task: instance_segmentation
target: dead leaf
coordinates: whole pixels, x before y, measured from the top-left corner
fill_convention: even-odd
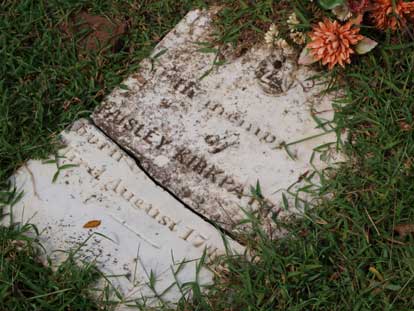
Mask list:
[[[303,229],[299,232],[299,236],[303,238],[307,237],[309,234],[310,233],[309,230],[305,229]]]
[[[64,101],[63,108],[66,112],[70,107],[71,106],[75,104],[78,104],[82,102],[79,98],[75,97],[73,98],[72,98],[68,100]]]
[[[384,278],[381,274],[375,267],[371,266],[369,269],[369,273],[370,272],[375,275],[375,276],[379,281],[383,282],[384,280]]]
[[[61,30],[69,37],[81,36],[81,38],[78,42],[78,45],[81,51],[79,52],[97,51],[105,47],[109,46],[117,50],[120,40],[120,37],[127,32],[127,23],[101,16],[96,15],[92,15],[84,11],[82,11],[70,17],[69,23],[65,23],[60,26]]]
[[[400,237],[404,238],[406,236],[410,234],[414,233],[414,224],[400,224],[395,226],[394,231],[398,233]]]
[[[329,279],[331,280],[329,281],[335,281],[339,279],[345,270],[346,269],[342,266],[338,266],[337,269],[337,271],[332,274]]]
[[[413,126],[408,123],[404,121],[400,121],[399,124],[401,130],[404,131],[409,131],[413,130]]]
[[[329,277],[330,282],[331,281],[335,281],[339,279],[342,273],[338,271],[334,273]]]
[[[323,219],[319,218],[321,219],[317,219],[315,222],[320,225],[326,225],[329,223]]]
[[[89,221],[85,224],[84,224],[83,228],[89,228],[87,229],[96,228],[101,225],[101,221],[99,220],[93,220]]]

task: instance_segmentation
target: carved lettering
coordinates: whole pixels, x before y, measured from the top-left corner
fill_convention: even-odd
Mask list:
[[[161,149],[163,147],[172,143],[172,140],[167,139],[166,137],[162,136],[161,139],[160,143],[156,146],[156,149]]]
[[[139,125],[137,129],[136,128],[133,134],[137,137],[140,137],[140,134],[139,134],[144,127],[144,125]]]
[[[140,208],[138,209],[142,209],[144,204],[144,201],[141,199],[137,199],[134,203],[135,207]]]
[[[263,132],[261,128],[251,122],[247,123],[246,120],[242,119],[239,114],[234,112],[232,113],[226,112],[224,108],[221,104],[215,103],[210,102],[212,101],[207,101],[204,105],[204,107],[215,113],[218,116],[223,116],[226,120],[248,132],[254,135],[258,138],[261,143],[271,144],[275,142],[277,138],[269,132]],[[208,135],[212,137],[206,137],[206,143],[212,143],[212,141],[207,141],[208,138],[212,140],[214,135]],[[224,148],[219,148],[220,152]],[[273,150],[276,148],[270,148]]]
[[[198,162],[193,166],[193,171],[197,172],[196,173],[201,175],[205,169],[206,169],[208,165],[207,161],[203,158],[200,158]]]
[[[185,164],[189,167],[193,166],[191,165],[199,158],[196,156],[192,156],[188,162]]]
[[[183,235],[179,236],[179,237],[185,241],[187,241],[187,240],[195,230],[187,226],[186,227],[187,229]]]
[[[108,191],[110,190],[116,193],[117,193],[117,189],[121,183],[121,180],[119,179],[116,181],[111,181],[104,185],[104,189]]]
[[[230,113],[232,114],[228,114],[227,117],[227,118],[230,122],[238,124],[236,123],[239,122],[240,122],[240,115],[239,115],[236,113]]]
[[[196,247],[197,248],[201,247],[208,239],[207,237],[203,236],[203,235],[198,233],[196,237],[193,240],[192,245]]]
[[[261,138],[262,141],[266,141],[265,142],[270,144],[275,142],[276,141],[276,137],[273,135],[270,134],[272,133],[266,132],[265,136]]]
[[[177,151],[177,152],[173,157],[173,159],[177,160],[178,162],[182,164],[186,164],[186,157],[189,155],[191,155],[191,153],[192,152],[185,148],[182,148]]]
[[[244,129],[249,132],[252,128],[253,124],[252,126],[251,122],[247,128]]]
[[[184,95],[186,95],[190,98],[193,98],[195,94],[195,92],[196,82],[192,81],[187,81],[183,79],[179,79],[178,82],[173,85],[174,90],[178,91],[179,92]]]
[[[166,216],[162,216],[162,218],[161,216],[158,222],[161,225],[166,226],[168,227],[175,223],[170,217]],[[171,228],[170,230],[172,231]]]
[[[177,230],[175,228],[178,224],[178,223],[174,221],[172,221],[172,223],[168,226],[169,230],[173,232]]]
[[[118,125],[122,124],[127,117],[127,116],[120,117],[121,113],[122,112],[118,111],[119,112],[115,118],[114,117],[113,123]]]
[[[207,135],[205,138],[205,142],[210,145],[215,145],[219,143],[220,141],[220,136],[218,135]]]
[[[154,210],[156,211],[152,214],[149,213],[151,212],[148,212],[148,216],[152,217],[154,220],[160,213],[161,212],[157,209]]]
[[[163,214],[162,209],[157,208],[141,199],[123,183],[122,177],[114,180],[109,180],[100,184],[101,189],[114,193],[127,202],[136,209],[143,211],[149,217],[158,224],[165,227],[171,232],[175,232],[179,238],[187,242],[194,247],[198,248],[206,245],[208,238],[207,236],[190,227],[182,225],[178,227],[181,222],[175,220],[171,217]],[[184,163],[189,163],[194,170],[202,173],[208,166],[207,162],[204,158],[193,155],[190,150],[185,149],[177,150],[176,159]],[[134,166],[135,162],[130,160],[117,148],[112,146],[105,142],[101,142],[99,137],[92,135],[87,135],[85,140],[90,143],[102,148],[108,146],[107,155],[118,161],[124,158],[130,168]],[[98,180],[107,171],[106,167],[94,167],[83,161],[72,149],[69,148],[64,152],[73,160],[79,161],[81,165],[86,167],[88,174],[92,176]],[[215,180],[221,172],[218,168],[212,167],[207,173],[208,178]],[[170,143],[170,141],[164,138],[160,144],[163,145]],[[126,222],[117,218],[120,223],[126,226]],[[153,138],[152,134],[148,135],[147,139]],[[212,253],[216,250],[211,249]]]
[[[235,182],[232,177],[228,176],[225,176],[219,184],[220,187],[231,185],[234,185],[235,183]],[[226,186],[225,188],[227,189]]]
[[[108,147],[108,143],[107,142],[103,142],[98,144],[97,143],[97,147],[99,150],[103,150],[107,145]]]
[[[216,247],[211,246],[207,246],[206,249],[206,253],[209,258],[213,258],[217,257],[218,253],[218,248]]]
[[[234,193],[239,197],[237,198],[242,198],[244,194],[245,190],[245,187],[241,184],[236,184],[236,186],[235,187],[231,187],[226,190],[232,193]]]
[[[149,204],[147,208],[145,210],[148,215],[150,214],[148,213],[152,210],[153,206],[152,204]]]
[[[186,86],[183,91],[182,93],[187,95],[189,98],[193,98],[195,94],[194,88],[196,85],[196,83],[192,81],[190,81]]]
[[[212,165],[212,166],[204,176],[205,178],[209,179],[213,182],[214,182],[215,184],[217,175],[220,175],[224,173],[224,171],[218,168],[214,165]]]
[[[99,180],[100,176],[107,170],[104,168],[100,168],[102,169],[96,168],[97,167],[92,168],[88,166],[87,169],[88,174],[89,174],[96,179]]]
[[[111,117],[113,120],[119,117],[120,114],[121,116],[121,111],[118,109],[114,111],[110,111],[105,114],[104,117],[107,118]]]
[[[132,118],[131,117],[128,121],[128,123],[124,124],[124,129],[128,130],[129,131],[133,130],[138,123],[138,121],[136,119]]]
[[[90,136],[89,134],[88,140],[87,138],[88,143],[92,144],[96,144],[99,140],[95,135],[91,134]]]
[[[129,202],[131,201],[133,197],[135,197],[134,193],[130,192],[127,188],[124,187],[121,191],[121,193],[120,193],[123,198]]]
[[[185,80],[183,79],[179,79],[177,83],[173,85],[173,88],[178,91],[181,86],[185,83]]]
[[[76,133],[80,135],[81,136],[85,136],[85,135],[87,132],[84,124],[82,124],[82,126],[76,130]]]
[[[219,187],[222,187],[229,192],[236,194],[240,199],[243,195],[244,191],[244,187],[241,183],[236,183],[234,179],[230,176],[226,175],[224,171],[214,165],[210,166],[204,157],[198,156],[193,155],[191,151],[186,148],[178,148],[176,153],[173,158],[180,163],[193,170],[197,174],[213,183],[217,183]],[[193,201],[197,198],[192,197]],[[200,204],[204,203],[200,201]]]
[[[154,143],[151,140],[152,137],[153,139],[153,135],[156,134],[157,134],[157,132],[155,128],[154,130],[150,130],[145,136],[144,138],[143,136],[143,140],[149,144],[151,145]]]
[[[99,114],[103,112],[104,111],[108,111],[112,109],[110,108],[116,104],[114,103],[106,102],[104,103],[98,108],[97,113]]]
[[[119,148],[114,147],[110,152],[109,154],[111,158],[112,158],[118,162],[123,158],[124,154],[117,149]]]
[[[224,107],[223,106],[218,104],[214,104],[214,106],[209,108],[211,109],[210,110],[214,112],[217,112],[218,115],[223,115],[225,111]],[[215,111],[218,110],[219,110],[219,112]]]

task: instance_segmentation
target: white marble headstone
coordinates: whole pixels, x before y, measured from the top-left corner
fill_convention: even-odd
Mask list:
[[[61,150],[57,163],[43,163],[39,161],[30,161],[15,174],[14,179],[18,191],[24,191],[24,197],[12,208],[13,222],[34,223],[41,232],[41,242],[55,262],[64,259],[65,254],[55,250],[69,250],[77,247],[89,238],[79,253],[84,260],[96,262],[99,269],[105,274],[115,276],[109,279],[121,292],[126,300],[153,297],[154,293],[148,286],[152,273],[156,279],[155,288],[165,301],[175,302],[181,295],[176,285],[163,292],[178,280],[179,284],[195,281],[197,260],[206,252],[208,261],[218,255],[225,253],[224,241],[220,231],[186,208],[169,194],[159,187],[137,167],[136,162],[132,159],[102,133],[87,121],[81,120],[74,124],[71,130],[62,133],[62,139],[68,147]],[[212,273],[203,268],[198,276],[201,284],[206,284],[212,281]],[[229,245],[233,250],[240,252],[244,249],[232,240],[227,238]],[[83,228],[89,221],[97,221],[101,224],[95,228]],[[186,262],[175,276],[180,264]],[[61,169],[57,175],[58,165]]]
[[[125,81],[123,87],[115,90],[93,114],[94,123],[120,145],[131,152],[140,162],[145,170],[162,185],[171,191],[194,210],[232,231],[245,216],[240,207],[257,209],[259,205],[250,198],[250,187],[259,181],[264,195],[273,213],[279,213],[282,208],[282,191],[293,185],[316,168],[321,168],[327,165],[320,160],[314,149],[324,144],[326,154],[326,144],[335,146],[336,137],[329,122],[333,116],[332,99],[320,93],[326,88],[310,78],[316,73],[305,67],[299,67],[294,56],[259,46],[247,52],[243,57],[231,60],[219,67],[212,67],[215,60],[215,54],[202,43],[211,41],[212,26],[210,13],[205,11],[192,11],[157,47],[152,58],[143,62],[140,70]],[[298,211],[286,211],[286,215]]]

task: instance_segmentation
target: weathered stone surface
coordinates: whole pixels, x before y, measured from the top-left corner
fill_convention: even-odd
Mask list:
[[[69,250],[88,240],[79,253],[83,259],[90,261],[96,260],[98,266],[105,274],[119,276],[110,278],[114,285],[118,287],[127,299],[139,298],[143,295],[151,298],[154,294],[147,285],[152,272],[157,280],[155,286],[159,295],[175,281],[173,271],[177,271],[181,262],[195,260],[185,264],[176,276],[179,282],[195,281],[196,262],[203,254],[205,249],[210,259],[225,252],[222,236],[215,228],[187,209],[169,194],[153,183],[137,166],[135,162],[103,134],[86,120],[76,122],[71,131],[63,132],[62,139],[68,146],[60,152],[63,157],[58,159],[60,169],[54,184],[52,180],[58,170],[56,164],[31,161],[19,170],[14,177],[17,189],[24,191],[24,197],[13,208],[13,222],[29,222],[35,224],[42,233],[41,237],[43,245],[55,261],[63,260],[66,255],[54,250]],[[175,301],[180,295],[177,287],[173,287],[161,297],[169,301]],[[202,284],[210,282],[212,277],[209,271],[202,269],[199,278]],[[96,219],[100,225],[95,228],[84,228],[84,224]],[[241,246],[229,239],[229,244],[234,250],[242,251]],[[77,165],[72,168],[66,165]]]
[[[94,122],[113,139],[134,154],[147,172],[196,211],[215,221],[228,230],[233,230],[239,221],[245,217],[240,208],[250,206],[254,209],[259,206],[250,197],[250,187],[260,181],[263,193],[274,213],[280,213],[282,197],[280,190],[286,189],[300,180],[316,167],[324,167],[317,154],[312,165],[310,161],[316,147],[337,141],[327,121],[333,114],[330,98],[320,93],[325,88],[310,78],[316,74],[307,68],[297,66],[296,58],[264,47],[254,48],[241,58],[232,60],[217,68],[213,68],[207,76],[203,77],[212,67],[216,56],[200,42],[208,42],[212,30],[210,12],[193,11],[156,48],[153,58],[143,62],[140,71],[127,79],[123,87],[115,90],[95,112],[93,116]],[[314,119],[325,120],[320,128]]]

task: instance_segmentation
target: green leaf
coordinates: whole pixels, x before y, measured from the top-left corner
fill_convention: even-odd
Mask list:
[[[378,44],[379,43],[369,38],[366,37],[358,43],[355,48],[356,52],[361,55],[369,52],[375,48]]]
[[[319,0],[319,4],[325,9],[329,10],[334,8],[340,5],[341,5],[345,4],[345,0]]]
[[[165,48],[161,50],[150,58],[154,60],[157,59],[169,51],[167,50],[169,49]]]
[[[310,52],[308,48],[304,48],[301,53],[298,62],[298,64],[303,65],[310,65],[316,62],[317,62],[317,60]]]
[[[55,183],[57,180],[59,176],[60,172],[60,170],[57,170],[53,177],[52,182],[53,183]]]
[[[80,166],[77,164],[67,164],[60,166],[59,169],[61,170],[73,168]]]
[[[198,52],[205,53],[212,53],[216,54],[218,51],[218,49],[217,48],[207,47],[203,47],[205,48],[201,48],[197,50]]]
[[[283,193],[282,192],[283,206],[286,211],[289,210],[289,202],[285,194]]]

